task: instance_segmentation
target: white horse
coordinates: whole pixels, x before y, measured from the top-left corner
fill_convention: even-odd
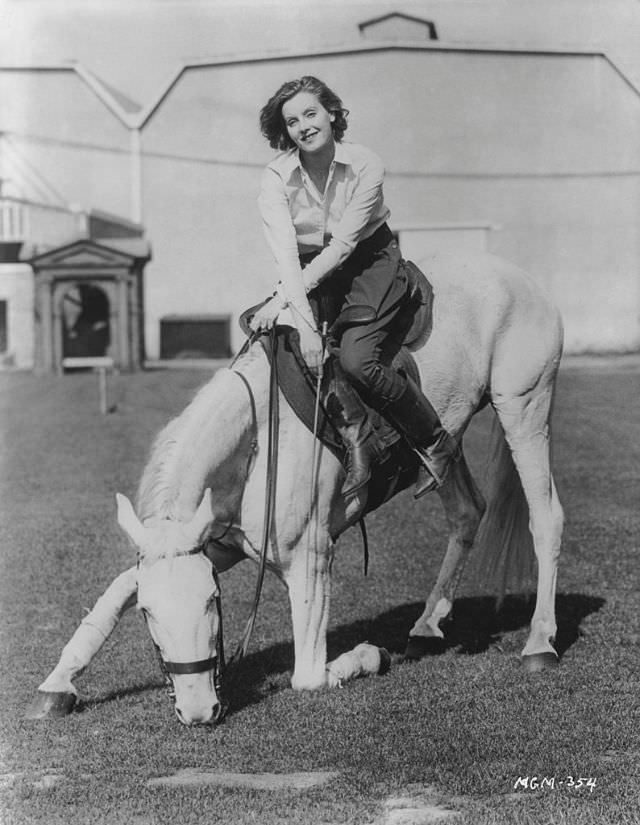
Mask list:
[[[151,635],[165,661],[179,664],[172,674],[176,713],[185,724],[212,723],[221,713],[215,670],[218,615],[214,607],[218,590],[211,566],[223,572],[244,558],[259,558],[266,481],[269,371],[261,346],[255,344],[232,370],[222,369],[202,388],[188,407],[159,434],[139,486],[136,512],[126,497],[118,495],[118,520],[137,548],[138,564],[117,577],[73,635],[56,666],[39,688],[38,707],[31,717],[63,714],[72,707],[76,692],[72,679],[89,664],[125,610],[136,604],[144,612]],[[486,517],[499,532],[510,519],[505,509],[528,504],[529,525],[538,566],[537,601],[522,659],[530,671],[555,663],[555,590],[563,517],[551,471],[549,423],[556,375],[562,351],[562,325],[557,311],[536,282],[513,265],[491,255],[436,257],[420,263],[435,292],[433,328],[429,339],[414,353],[425,389],[446,427],[460,442],[472,415],[488,400],[501,424],[492,467],[493,480]],[[287,586],[291,606],[295,657],[291,686],[312,691],[378,668],[381,662],[366,645],[328,665],[325,656],[334,539],[354,521],[354,508],[348,511],[339,493],[345,472],[330,450],[319,448],[316,479],[312,479],[313,436],[280,396],[279,466],[273,525],[269,539],[267,565]],[[438,491],[449,522],[448,545],[438,578],[408,639],[414,654],[425,641],[443,638],[439,623],[450,613],[456,586],[486,508],[484,499],[474,482],[463,457],[453,464],[447,481]],[[522,484],[514,488],[515,468]],[[253,412],[247,383],[256,402]]]

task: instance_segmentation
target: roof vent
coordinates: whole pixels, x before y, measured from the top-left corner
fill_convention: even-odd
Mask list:
[[[435,25],[432,21],[399,12],[392,12],[379,17],[366,20],[357,24],[362,36],[369,39],[394,41],[411,40],[437,40],[438,36]]]

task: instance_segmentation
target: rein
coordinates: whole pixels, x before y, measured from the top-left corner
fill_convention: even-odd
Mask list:
[[[218,620],[218,631],[216,639],[216,654],[206,659],[189,662],[171,662],[159,657],[165,675],[184,675],[214,671],[214,684],[221,708],[215,721],[220,722],[226,716],[230,703],[229,696],[237,678],[239,667],[247,652],[255,623],[264,580],[269,540],[272,530],[275,508],[277,473],[279,413],[278,402],[278,379],[276,358],[277,340],[274,328],[269,336],[273,356],[271,360],[269,395],[267,466],[263,528],[259,556],[259,568],[252,608],[239,643],[227,666],[225,656],[221,592],[218,572],[212,561],[212,573],[216,587],[215,604]],[[257,413],[254,395],[249,382],[243,374],[234,370],[246,387],[250,402],[255,436],[247,465],[247,478],[257,447]],[[206,539],[205,544],[194,547],[179,555],[190,555],[204,552],[207,543],[215,544],[223,539],[231,529],[234,519],[232,518],[219,537]]]
[[[270,344],[272,352],[269,391],[267,458],[267,469],[263,526],[258,575],[252,608],[242,636],[230,661],[226,672],[223,676],[223,692],[224,698],[222,716],[227,712],[229,702],[226,695],[235,683],[240,665],[247,652],[256,619],[265,574],[269,539],[271,534],[275,511],[278,457],[279,408],[278,403],[278,376],[276,356],[277,346],[276,328],[272,328],[270,335]],[[257,417],[254,398],[250,385],[245,376],[238,372],[238,376],[244,381],[250,397],[254,418],[257,428]],[[222,616],[220,611],[219,618],[219,636],[222,649]]]

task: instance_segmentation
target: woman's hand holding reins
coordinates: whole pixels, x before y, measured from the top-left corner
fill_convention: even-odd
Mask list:
[[[306,364],[311,370],[318,371],[322,365],[324,359],[326,355],[322,337],[318,332],[305,324],[301,324],[299,328],[300,344],[301,353]]]
[[[326,355],[322,337],[318,331],[308,322],[301,313],[297,312],[298,329],[300,338],[300,345],[301,353],[305,362],[310,369],[315,371],[319,370]],[[272,329],[285,306],[280,296],[276,294],[261,307],[256,312],[249,322],[249,326],[254,332],[267,331]],[[313,317],[310,310],[309,315]]]
[[[280,313],[284,307],[281,299],[277,294],[264,304],[255,314],[251,319],[249,323],[250,328],[255,332],[259,332],[265,330],[270,330],[274,325]]]

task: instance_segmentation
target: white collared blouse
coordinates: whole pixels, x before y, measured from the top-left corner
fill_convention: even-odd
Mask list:
[[[279,288],[286,300],[299,303],[302,284],[306,293],[329,275],[347,259],[360,241],[371,236],[388,218],[390,213],[384,203],[383,190],[384,168],[381,160],[374,152],[358,144],[336,143],[334,160],[331,165],[324,192],[320,193],[301,163],[298,150],[294,149],[279,155],[267,166],[263,174],[258,202],[266,237],[277,263],[281,281]],[[302,271],[298,255],[321,251]]]

